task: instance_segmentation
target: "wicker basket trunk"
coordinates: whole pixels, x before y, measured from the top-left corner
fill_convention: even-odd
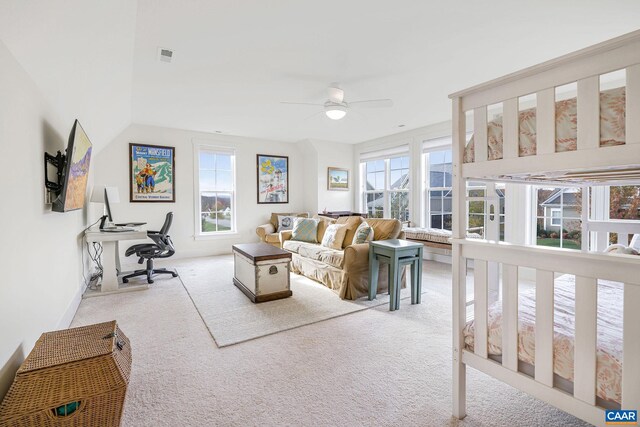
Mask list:
[[[0,427],[29,426],[98,426],[102,427],[119,426],[131,369],[131,347],[128,339],[120,330],[115,321],[43,334],[16,374],[15,379],[0,407]]]

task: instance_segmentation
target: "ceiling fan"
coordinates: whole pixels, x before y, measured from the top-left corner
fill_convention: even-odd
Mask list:
[[[282,104],[301,105],[306,105],[319,107],[323,107],[325,113],[330,119],[339,120],[345,117],[349,108],[372,108],[391,107],[394,102],[390,99],[378,99],[347,102],[344,99],[344,90],[340,88],[338,83],[332,83],[328,89],[329,99],[322,104],[312,103],[286,102],[281,102]]]

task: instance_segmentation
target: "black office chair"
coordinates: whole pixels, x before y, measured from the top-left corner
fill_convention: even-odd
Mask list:
[[[153,260],[157,258],[166,258],[170,257],[175,253],[175,249],[169,235],[167,234],[172,222],[173,216],[173,212],[167,213],[165,221],[160,231],[148,231],[147,234],[154,242],[153,244],[139,244],[131,246],[125,253],[127,257],[135,253],[139,258],[138,263],[142,264],[146,258],[147,265],[145,270],[138,270],[122,278],[123,283],[128,283],[129,279],[133,277],[142,276],[146,275],[148,284],[153,283],[152,276],[156,274],[171,274],[174,278],[179,275],[175,272],[162,268],[154,269]]]

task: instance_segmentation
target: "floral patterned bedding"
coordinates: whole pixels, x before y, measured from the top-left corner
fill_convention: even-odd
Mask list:
[[[622,350],[623,346],[622,319],[623,285],[619,283],[600,280],[598,285],[597,356],[596,366],[597,384],[596,395],[604,400],[621,403]],[[575,282],[574,276],[564,275],[555,280],[554,295],[555,299],[554,320],[554,373],[567,380],[573,382],[574,376],[574,358]],[[519,360],[531,365],[535,365],[535,287],[519,293],[519,323],[518,328]],[[501,302],[499,301],[490,306],[488,312],[488,349],[489,355],[501,356],[501,342],[502,334],[501,323],[502,311]],[[473,351],[474,345],[474,321],[469,321],[463,331],[466,348]]]
[[[625,88],[621,87],[600,92],[600,147],[607,146],[621,145],[625,143]],[[573,151],[577,149],[577,104],[576,97],[556,102],[555,114],[556,118],[556,152]],[[519,157],[536,155],[536,109],[532,108],[519,112]],[[501,116],[489,122],[487,131],[488,141],[488,160],[503,159],[503,141],[502,118]],[[472,163],[475,157],[473,136],[466,146],[463,159],[464,163]]]

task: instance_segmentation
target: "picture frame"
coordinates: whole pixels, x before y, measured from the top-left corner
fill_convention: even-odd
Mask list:
[[[289,160],[288,156],[257,154],[256,157],[257,183],[257,204],[285,204],[289,203]]]
[[[129,143],[129,183],[130,203],[142,203],[175,202],[175,147],[135,143]]]
[[[328,167],[327,174],[327,190],[332,191],[349,191],[350,186],[349,177],[349,171],[348,169],[333,167]]]

